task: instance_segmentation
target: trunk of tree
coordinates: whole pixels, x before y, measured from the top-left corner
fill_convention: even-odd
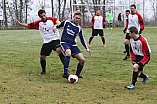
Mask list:
[[[96,6],[94,6],[94,11],[96,15]],[[95,0],[93,0],[93,4],[95,5]]]
[[[72,4],[71,0],[70,0],[70,4],[71,12],[71,20],[72,18],[72,14],[73,16],[72,11],[72,7],[71,2]]]
[[[83,26],[85,26],[85,19],[84,21],[85,15],[84,16],[85,11],[85,6],[82,6],[83,19]],[[81,3],[84,4],[83,0],[81,0]]]
[[[103,6],[103,16],[106,17],[106,13],[105,6]],[[103,5],[107,4],[105,2],[105,0],[103,1]]]
[[[4,14],[4,18],[5,20],[4,21],[5,27],[8,27],[8,25],[7,21],[8,23],[7,18],[6,5],[6,0],[4,0],[4,12],[3,10]]]
[[[15,0],[15,15],[17,20],[19,20],[18,15],[18,9],[17,4],[17,0]]]
[[[59,21],[60,19],[60,11],[61,7],[60,0],[58,0],[58,11]]]
[[[54,9],[53,6],[53,0],[51,0],[51,4],[52,10],[52,18],[53,16]]]
[[[23,12],[22,14],[23,6],[23,0],[20,0],[20,13],[19,11],[20,15],[20,22],[23,22],[23,14],[22,16]]]
[[[27,14],[28,6],[28,0],[25,0],[25,7],[26,5],[25,11],[26,9],[25,14],[25,23],[27,23],[27,16],[28,12]]]
[[[62,13],[62,20],[64,20],[64,13],[66,4],[66,0],[64,0],[64,5]]]

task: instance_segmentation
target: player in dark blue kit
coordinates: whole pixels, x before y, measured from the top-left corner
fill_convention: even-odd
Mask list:
[[[73,20],[69,21],[71,20],[66,20],[62,22],[61,23],[61,24],[56,27],[53,28],[53,31],[55,31],[57,27],[58,28],[63,27],[63,31],[61,39],[61,45],[63,51],[64,51],[66,58],[65,56],[64,63],[64,72],[63,76],[64,78],[68,78],[69,74],[68,73],[68,69],[70,61],[70,58],[71,56],[77,59],[79,62],[77,66],[77,69],[76,74],[78,77],[79,78],[85,78],[80,74],[83,68],[85,60],[83,56],[83,55],[79,49],[76,44],[76,39],[78,35],[82,44],[88,53],[89,52],[91,55],[91,50],[89,50],[85,39],[84,34],[82,29],[78,24],[81,18],[82,14],[81,12],[77,11],[74,13]]]

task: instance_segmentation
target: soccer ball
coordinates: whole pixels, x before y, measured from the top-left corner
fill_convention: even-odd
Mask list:
[[[73,74],[71,74],[70,76],[69,74],[68,81],[71,83],[77,83],[78,79],[78,76]]]

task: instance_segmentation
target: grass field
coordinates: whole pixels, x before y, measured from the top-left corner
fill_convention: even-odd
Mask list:
[[[132,64],[130,59],[125,61],[121,60],[126,56],[120,52],[124,51],[124,45],[123,43],[125,35],[122,32],[122,28],[113,28],[113,30],[108,30],[104,29],[107,47],[103,47],[100,37],[95,37],[93,40],[90,48],[92,52],[91,56],[88,54],[78,39],[78,45],[82,52],[86,60],[84,68],[82,74],[86,79],[79,79],[78,83],[74,84],[70,84],[66,79],[62,78],[63,66],[58,57],[54,51],[47,59],[47,74],[42,76],[37,76],[41,71],[39,60],[40,49],[43,41],[42,38],[37,30],[0,30],[0,91],[0,104],[136,104],[157,104],[157,39],[157,28],[145,28],[142,35],[148,40],[151,50],[151,59],[148,64],[144,68],[144,73],[150,77],[146,84],[142,84],[140,83],[142,79],[138,78],[136,88],[132,90],[128,90],[123,88],[131,83],[132,75]],[[70,69],[76,68],[78,61],[75,59],[71,58],[69,67],[71,75],[76,73]],[[87,28],[83,28],[87,42],[91,34],[91,29]],[[60,29],[60,34],[62,31]]]

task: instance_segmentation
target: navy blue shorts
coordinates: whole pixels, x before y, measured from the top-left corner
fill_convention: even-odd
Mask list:
[[[71,55],[73,56],[82,52],[80,50],[77,46],[78,45],[74,45],[67,43],[63,42],[65,43],[61,42],[61,47],[63,52],[65,53],[66,50],[69,49],[71,50]]]

